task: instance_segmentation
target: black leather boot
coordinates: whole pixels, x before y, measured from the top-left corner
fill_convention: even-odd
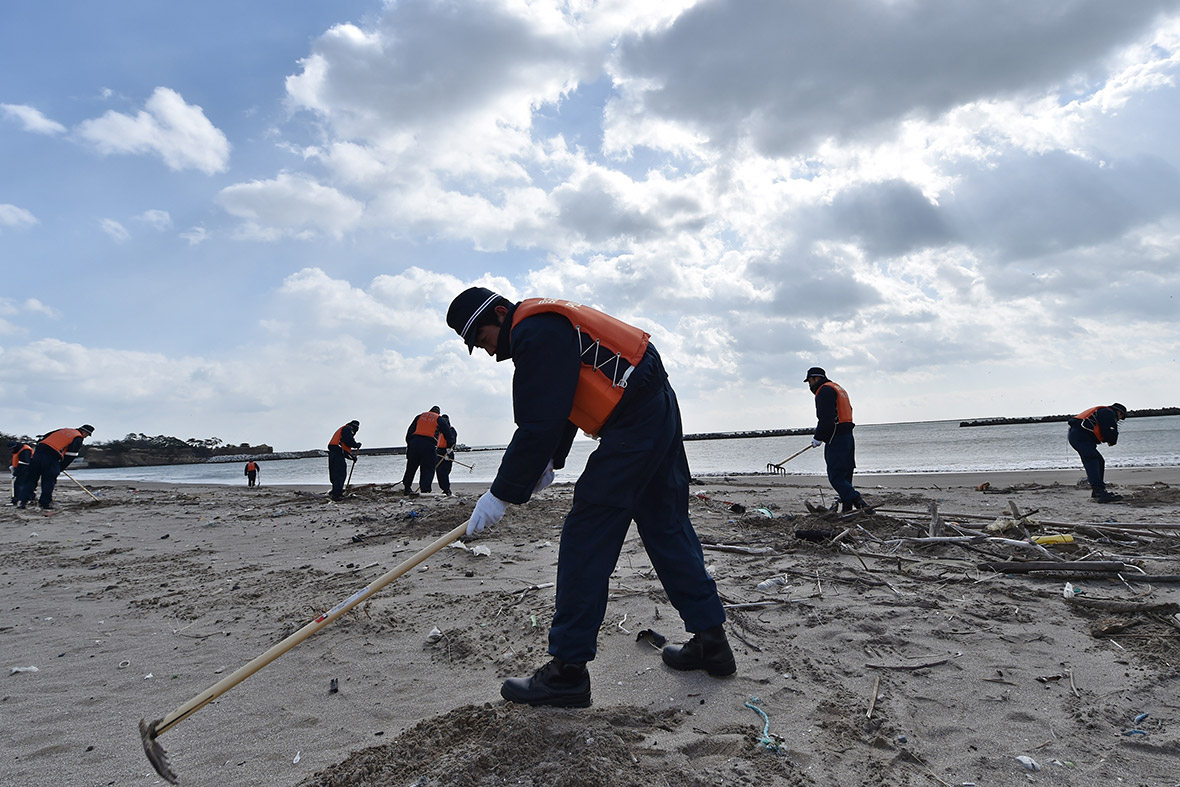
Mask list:
[[[501,689],[501,696],[508,701],[536,706],[571,707],[581,708],[591,706],[591,699],[589,674],[584,663],[567,663],[555,657],[528,678],[512,678],[505,681]]]
[[[713,676],[727,676],[736,673],[736,663],[722,626],[718,626],[695,634],[684,646],[669,645],[662,650],[662,661],[674,669],[685,671],[703,669]]]

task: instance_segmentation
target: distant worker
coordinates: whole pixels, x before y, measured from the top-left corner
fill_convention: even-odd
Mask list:
[[[457,440],[457,431],[450,422],[449,415],[442,414],[439,420],[440,428],[437,440],[436,454],[437,454],[435,470],[440,490],[447,496],[451,496],[450,474],[453,466],[454,450]]]
[[[1127,408],[1122,404],[1117,402],[1109,406],[1098,406],[1090,408],[1069,419],[1068,444],[1079,454],[1091,488],[1091,497],[1099,503],[1113,503],[1123,499],[1121,495],[1109,492],[1106,488],[1104,479],[1105,461],[1097,446],[1102,442],[1114,447],[1118,439],[1118,422],[1126,418]]]
[[[431,492],[436,467],[438,463],[437,450],[439,433],[445,428],[450,429],[449,421],[446,416],[442,416],[440,407],[436,405],[413,419],[406,432],[406,469],[402,481],[404,494],[412,494],[412,485],[415,474],[419,474],[419,491],[423,493]]]
[[[44,510],[54,510],[52,495],[58,477],[79,455],[84,440],[93,434],[94,427],[88,424],[84,424],[76,429],[64,428],[52,431],[42,436],[34,449],[30,465],[29,477],[26,481],[26,488],[30,490],[40,484],[39,507]]]
[[[332,437],[328,445],[328,463],[331,486],[330,498],[335,501],[339,501],[343,499],[344,488],[348,474],[346,459],[356,463],[356,453],[362,445],[355,440],[355,435],[360,427],[360,421],[353,420],[338,429]]]
[[[843,388],[827,378],[825,370],[819,367],[811,367],[807,372],[805,380],[815,397],[817,424],[811,444],[815,448],[825,443],[824,455],[829,483],[838,496],[838,503],[833,503],[832,511],[836,511],[838,506],[842,512],[869,507],[852,483],[855,466],[855,445],[853,431],[855,426],[849,396]]]
[[[13,481],[13,493],[11,503],[22,509],[26,508],[26,504],[33,499],[33,492],[31,488],[26,489],[27,483],[31,470],[30,466],[33,452],[32,448],[23,442],[13,441],[8,444],[11,455],[11,470]]]
[[[450,305],[446,320],[470,349],[478,346],[498,361],[513,360],[513,415],[516,427],[491,487],[477,502],[467,526],[468,536],[498,523],[509,503],[522,504],[553,482],[555,469],[562,469],[578,429],[599,439],[574,489],[572,506],[563,523],[558,555],[555,610],[548,635],[550,660],[530,677],[509,679],[501,686],[501,695],[510,702],[561,707],[588,707],[592,699],[587,665],[596,655],[598,634],[606,613],[610,580],[632,520],[669,600],[692,635],[687,644],[666,646],[661,660],[675,670],[704,670],[715,677],[733,674],[737,666],[722,625],[727,617],[688,514],[690,472],[684,448],[680,410],[660,357],[647,333],[597,310],[569,301],[534,298],[514,303],[483,287],[472,287],[458,295]]]
[[[259,471],[259,465],[253,460],[251,460],[246,463],[244,473],[248,480],[248,487],[252,488],[256,485],[256,481]]]

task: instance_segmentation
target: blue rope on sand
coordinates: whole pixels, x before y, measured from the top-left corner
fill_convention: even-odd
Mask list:
[[[771,737],[769,733],[769,717],[757,704],[761,702],[758,697],[751,697],[749,701],[745,703],[745,707],[749,708],[757,712],[764,719],[764,728],[760,739],[759,744],[766,749],[777,753],[779,748],[778,742]]]

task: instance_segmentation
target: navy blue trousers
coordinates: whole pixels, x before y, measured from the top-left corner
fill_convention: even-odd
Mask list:
[[[451,489],[450,482],[450,474],[453,467],[453,461],[446,460],[445,458],[436,454],[435,462],[437,463],[435,471],[440,489],[445,493],[449,494]]]
[[[855,465],[855,445],[853,433],[833,435],[826,444],[824,454],[829,482],[841,501],[850,503],[860,497],[852,482]]]
[[[610,580],[632,520],[671,604],[678,611],[688,632],[699,632],[722,624],[726,617],[713,580],[706,571],[702,548],[688,516],[689,467],[684,450],[680,412],[673,389],[665,382],[649,395],[616,415],[601,434],[599,446],[592,453],[575,487],[572,509],[565,518],[559,548],[555,613],[549,635],[549,654],[568,662],[589,662],[596,654],[598,632],[605,616]]]
[[[402,481],[404,489],[409,491],[412,485],[415,474],[420,475],[419,491],[424,492],[431,492],[435,471],[435,467],[438,461],[436,439],[414,435],[407,446],[407,466]]]
[[[328,459],[329,477],[331,485],[331,496],[335,499],[342,496],[347,477],[347,461],[342,450],[331,446],[328,450]]]
[[[31,502],[33,495],[33,491],[39,482],[41,488],[39,500],[39,504],[42,508],[52,506],[52,494],[61,470],[62,459],[56,451],[43,445],[38,445],[34,450],[25,484],[25,496],[21,498]]]
[[[1068,436],[1069,445],[1079,454],[1093,493],[1100,494],[1105,491],[1104,474],[1105,463],[1102,454],[1097,450],[1098,442],[1097,438],[1092,432],[1076,426],[1070,426]]]

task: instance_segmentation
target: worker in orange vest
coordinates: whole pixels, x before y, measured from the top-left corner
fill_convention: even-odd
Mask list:
[[[30,465],[33,451],[31,447],[23,442],[14,441],[9,443],[9,449],[12,455],[11,466],[13,481],[13,494],[11,503],[19,508],[25,508],[27,502],[33,499],[33,488],[26,488],[30,470]]]
[[[423,493],[431,492],[438,458],[437,453],[438,439],[440,432],[450,428],[449,419],[441,413],[441,408],[437,405],[413,418],[406,432],[406,469],[402,481],[404,494],[412,494],[412,485],[415,474],[419,475],[419,491]]]
[[[825,444],[824,454],[829,482],[838,497],[838,502],[832,505],[833,512],[840,506],[846,512],[868,506],[852,483],[855,466],[855,444],[853,434],[855,425],[852,418],[852,409],[848,395],[844,389],[827,378],[825,370],[820,367],[811,367],[804,378],[815,397],[817,424],[811,444],[814,448]]]
[[[1104,479],[1105,461],[1097,447],[1101,442],[1114,447],[1118,439],[1118,422],[1126,418],[1127,410],[1123,404],[1117,402],[1109,406],[1098,406],[1090,408],[1069,419],[1068,444],[1079,454],[1091,488],[1091,496],[1097,503],[1111,503],[1121,501],[1123,496],[1107,491]]]
[[[437,455],[435,471],[440,489],[446,497],[451,495],[450,474],[453,467],[454,450],[457,440],[457,431],[450,422],[448,415],[442,414],[440,418],[440,428],[437,440],[436,455]]]
[[[355,440],[355,435],[360,426],[360,422],[354,419],[341,427],[334,433],[328,445],[328,455],[329,477],[331,485],[330,498],[335,501],[339,501],[343,499],[344,488],[348,474],[346,460],[354,461],[362,444]]]
[[[55,507],[52,500],[52,494],[59,474],[69,466],[79,454],[84,440],[93,434],[94,427],[88,424],[84,424],[76,429],[66,428],[54,430],[42,436],[35,447],[30,465],[30,476],[26,483],[30,490],[40,482],[41,491],[38,504],[42,510],[51,510]]]
[[[259,472],[259,465],[253,460],[251,460],[246,463],[244,473],[248,480],[248,487],[252,488],[255,486],[257,477]]]
[[[497,524],[509,504],[522,504],[550,484],[564,463],[579,429],[599,440],[574,488],[572,506],[563,523],[558,555],[555,610],[549,632],[549,661],[529,677],[507,679],[500,694],[512,703],[581,708],[591,704],[588,662],[596,656],[598,634],[606,612],[610,579],[632,520],[668,598],[693,637],[684,645],[669,645],[662,650],[662,662],[676,671],[702,670],[713,676],[733,675],[737,665],[722,625],[727,617],[714,582],[706,570],[703,551],[688,514],[689,467],[684,447],[680,410],[658,352],[646,332],[602,312],[571,301],[534,298],[515,303],[481,286],[460,293],[449,306],[447,321],[469,348],[480,347],[498,361],[513,361],[512,405],[516,428],[490,489],[478,500],[467,525],[468,536]]]

